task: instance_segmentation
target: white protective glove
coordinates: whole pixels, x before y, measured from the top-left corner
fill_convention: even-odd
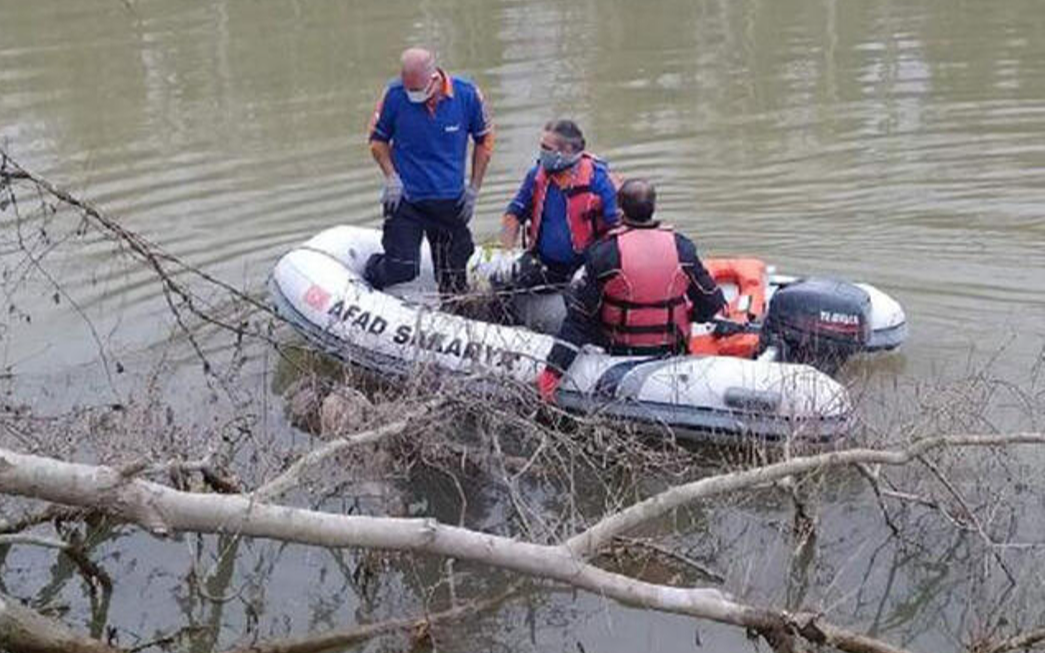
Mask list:
[[[469,222],[473,216],[478,194],[478,190],[470,184],[465,190],[462,196],[461,206],[459,215],[459,219],[465,224]]]
[[[396,210],[402,201],[403,195],[403,183],[398,173],[393,172],[391,175],[387,176],[381,193],[380,199],[385,216],[391,216]]]

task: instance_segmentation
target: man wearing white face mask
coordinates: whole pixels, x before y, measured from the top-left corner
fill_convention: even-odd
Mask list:
[[[511,287],[518,289],[566,283],[583,263],[585,250],[617,224],[616,188],[607,164],[585,150],[586,142],[580,129],[572,120],[555,120],[546,124],[542,135],[538,162],[528,172],[515,197],[508,206],[502,220],[501,244],[508,248],[515,246],[523,223],[527,224],[527,251],[520,257]]]
[[[461,293],[466,287],[465,266],[475,247],[468,226],[492,151],[494,133],[481,92],[472,82],[450,75],[436,66],[434,55],[422,48],[409,48],[401,56],[402,68],[400,77],[390,82],[377,106],[369,130],[370,149],[385,178],[381,199],[386,220],[383,226],[383,253],[373,255],[366,265],[365,278],[377,289],[412,280],[419,274],[421,238],[426,237],[431,247],[436,278],[442,293]],[[467,186],[465,176],[469,137],[473,142],[472,167]]]

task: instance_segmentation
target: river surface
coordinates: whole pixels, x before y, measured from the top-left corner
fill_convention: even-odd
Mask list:
[[[591,148],[623,174],[648,176],[658,185],[660,217],[694,236],[705,255],[755,254],[790,273],[827,273],[874,283],[903,302],[912,331],[904,352],[860,365],[849,374],[897,384],[947,383],[983,370],[1019,385],[1029,378],[1045,344],[1045,4],[1038,0],[666,0],[638,1],[388,0],[377,2],[166,0],[0,0],[0,141],[25,166],[72,189],[183,260],[240,287],[258,291],[279,254],[322,228],[341,223],[378,226],[379,176],[367,152],[365,127],[385,82],[397,73],[398,53],[409,44],[428,44],[449,71],[473,77],[490,103],[497,130],[496,150],[473,224],[479,241],[495,236],[501,211],[535,157],[540,126],[552,117],[571,117],[581,124]],[[144,371],[155,356],[170,358],[175,375],[199,365],[188,346],[170,347],[172,328],[162,294],[147,270],[113,255],[106,243],[90,240],[51,259],[75,304],[53,302],[46,283],[24,286],[2,334],[2,358],[16,399],[67,404],[107,401],[122,392],[99,363],[99,351]],[[616,607],[592,597],[565,594],[477,624],[492,645],[515,650],[662,651],[693,650],[692,623]],[[891,568],[883,606],[847,605],[841,616],[930,651],[960,636],[949,625],[956,610],[926,588],[953,581],[944,571],[902,569]],[[141,596],[116,596],[112,618],[124,629],[146,631],[180,621],[154,615],[176,609],[175,579],[158,580],[127,568],[127,582],[140,584]],[[331,556],[291,547],[267,577],[288,593],[321,594],[312,576]],[[348,607],[273,598],[263,622],[319,627],[351,620]],[[142,540],[135,569],[145,569],[186,547]],[[247,618],[231,607],[215,620],[229,642]],[[270,357],[254,353],[254,383],[267,388]],[[750,650],[742,637],[721,632],[717,650]],[[201,345],[220,347],[213,331],[200,331]],[[190,405],[198,393],[187,380],[181,394]],[[757,552],[761,538],[751,535],[745,545]],[[5,243],[15,227],[4,214]],[[265,557],[241,545],[243,558]],[[26,571],[26,588],[42,582]],[[852,536],[842,523],[834,537]]]

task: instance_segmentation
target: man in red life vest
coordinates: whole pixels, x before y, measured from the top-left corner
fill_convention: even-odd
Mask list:
[[[584,275],[567,296],[568,313],[543,371],[537,379],[538,390],[546,401],[553,402],[563,374],[573,362],[581,346],[588,343],[598,344],[614,354],[655,356],[686,353],[691,322],[706,322],[726,305],[724,296],[699,259],[693,241],[652,220],[655,208],[655,188],[647,180],[631,179],[622,185],[618,194],[618,202],[623,212],[623,225],[588,250],[584,266]]]
[[[572,120],[555,120],[546,124],[541,138],[539,160],[528,172],[518,192],[507,208],[502,220],[501,244],[508,249],[515,246],[522,226],[526,226],[528,248],[520,259],[510,286],[515,289],[568,282],[584,261],[584,252],[594,242],[617,224],[616,191],[606,164],[585,150],[586,144],[581,129]]]

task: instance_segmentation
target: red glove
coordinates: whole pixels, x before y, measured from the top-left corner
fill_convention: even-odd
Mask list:
[[[556,404],[556,393],[561,382],[562,374],[550,367],[546,366],[536,379],[537,388],[542,400],[550,404]]]

